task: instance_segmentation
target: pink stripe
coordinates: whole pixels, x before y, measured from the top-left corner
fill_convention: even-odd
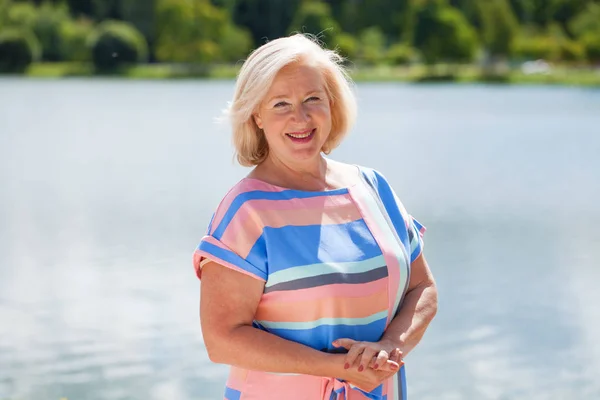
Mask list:
[[[234,390],[238,391],[243,392],[248,371],[240,368],[235,367],[231,367],[229,375],[226,382],[226,386]]]
[[[289,303],[310,300],[314,300],[330,298],[357,297],[365,297],[386,289],[387,282],[387,278],[383,278],[375,281],[358,285],[346,284],[336,284],[320,286],[312,288],[300,289],[289,291],[277,291],[268,293],[263,295],[259,306],[266,305],[273,302]]]
[[[265,226],[276,228],[289,225],[299,226],[341,224],[355,221],[361,218],[361,214],[353,203],[348,194],[332,197],[318,197],[302,199],[280,200],[252,200],[243,204],[228,225],[221,238],[224,243],[235,243],[240,255],[244,257],[248,254],[262,233]]]
[[[389,288],[397,288],[400,281],[400,266],[397,258],[393,251],[394,247],[389,241],[389,236],[384,233],[383,228],[377,224],[370,209],[365,203],[363,196],[370,196],[370,194],[365,192],[367,189],[362,185],[358,185],[350,188],[350,193],[356,201],[356,205],[360,211],[366,224],[371,231],[374,237],[378,243],[388,267],[388,282],[389,286],[388,291],[388,318],[386,326],[390,323],[393,317],[393,313],[394,303],[396,295],[396,291],[391,292]]]
[[[212,234],[221,221],[235,199],[239,195],[247,192],[254,191],[279,192],[284,189],[279,188],[261,181],[260,180],[244,178],[234,186],[230,190],[225,196],[217,208],[212,224]]]

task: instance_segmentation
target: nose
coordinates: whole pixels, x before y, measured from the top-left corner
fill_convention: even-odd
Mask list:
[[[293,115],[294,121],[295,122],[300,123],[304,123],[310,120],[310,114],[307,108],[303,103],[301,106],[295,107]]]

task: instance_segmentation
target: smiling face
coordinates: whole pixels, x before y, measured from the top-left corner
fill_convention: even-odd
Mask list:
[[[303,64],[291,64],[280,70],[254,117],[257,126],[263,130],[269,147],[269,156],[287,164],[303,164],[318,160],[320,153],[330,134],[332,125],[331,120],[330,100],[327,94],[324,80],[320,71],[315,67]]]

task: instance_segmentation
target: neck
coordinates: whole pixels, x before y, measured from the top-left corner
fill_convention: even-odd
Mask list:
[[[273,175],[278,177],[285,182],[301,182],[306,185],[318,187],[326,185],[327,167],[327,162],[319,153],[319,156],[312,160],[308,160],[302,163],[294,163],[286,162],[270,155],[265,161],[266,165]]]

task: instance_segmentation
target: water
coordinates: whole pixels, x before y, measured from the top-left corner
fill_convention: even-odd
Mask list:
[[[48,81],[1,79],[0,90],[0,399],[220,399],[228,368],[210,363],[203,348],[198,315],[199,284],[191,266],[191,255],[220,197],[247,171],[232,162],[227,128],[212,121],[232,93],[232,82],[142,82],[74,80]],[[378,168],[390,179],[409,211],[427,226],[426,253],[440,291],[440,311],[424,338],[407,360],[410,399],[591,399],[600,398],[600,293],[598,289],[600,247],[600,90],[575,88],[376,84],[358,86],[360,113],[358,126],[331,157]]]

